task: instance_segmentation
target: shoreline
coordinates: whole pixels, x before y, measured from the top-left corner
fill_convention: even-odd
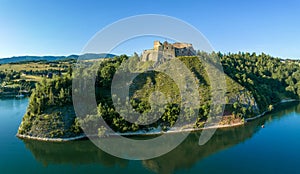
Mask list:
[[[200,128],[189,128],[183,129],[171,130],[164,132],[165,131],[153,132],[136,132],[120,133],[116,133],[108,134],[104,137],[124,136],[129,136],[127,137],[134,136],[152,136],[165,134],[169,134],[185,132],[195,132],[203,130],[211,129],[226,128],[244,125],[244,122],[238,122],[240,123],[222,125],[212,126]],[[86,136],[85,134],[74,137],[66,138],[50,138],[38,137],[27,135],[16,134],[16,138],[17,137],[21,139],[28,139],[41,141],[50,142],[65,142],[79,140],[91,137],[99,137],[96,135]]]
[[[78,140],[83,139],[88,137],[85,135],[80,135],[75,137],[63,138],[49,138],[37,137],[26,135],[22,135],[17,133],[16,136],[17,137],[21,139],[26,139],[35,140],[49,142],[65,142]]]
[[[165,131],[149,132],[144,132],[140,131],[136,132],[120,133],[116,133],[108,134],[104,137],[123,136],[149,136],[167,134],[177,133],[184,132],[194,132],[203,130],[212,129],[226,128],[240,126],[244,125],[248,122],[255,120],[264,116],[271,111],[264,111],[264,112],[254,117],[244,119],[244,122],[240,122],[232,124],[219,125],[215,125],[207,127],[197,128],[183,128],[179,129],[179,128],[174,130],[170,129],[169,131],[163,132]],[[73,137],[65,138],[50,138],[36,137],[28,135],[22,135],[17,133],[16,136],[17,137],[21,139],[28,139],[41,141],[50,142],[65,142],[79,140],[89,138],[89,137],[85,134]],[[289,99],[287,100],[283,100],[280,102],[276,104],[273,105],[275,106],[283,103],[294,102],[299,102],[299,100],[293,99]]]
[[[272,111],[264,111],[264,112],[254,117],[248,118],[245,119],[245,123],[250,122],[248,121],[252,121],[259,118],[264,116],[266,114]],[[276,106],[284,103],[295,102],[300,102],[300,100],[294,99],[284,99],[279,102],[273,105]]]

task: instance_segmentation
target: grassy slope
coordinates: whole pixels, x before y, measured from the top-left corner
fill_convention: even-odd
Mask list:
[[[133,97],[146,99],[149,94],[155,90],[161,91],[163,93],[172,98],[174,102],[180,102],[180,97],[178,96],[179,90],[175,83],[171,78],[164,74],[160,73],[155,73],[155,75],[148,73],[143,73],[137,77],[134,81],[133,89],[138,89],[133,96]],[[198,86],[199,84],[199,93],[201,97],[205,99],[210,96],[205,96],[209,91],[209,80],[205,69],[200,61],[193,57],[182,57],[181,59],[193,73],[199,81]],[[227,91],[226,96],[230,98],[234,98],[238,92],[242,91],[246,91],[246,89],[238,83],[231,78],[225,74],[226,86]],[[193,61],[187,60],[189,59],[193,59]],[[196,67],[194,63],[198,63]]]

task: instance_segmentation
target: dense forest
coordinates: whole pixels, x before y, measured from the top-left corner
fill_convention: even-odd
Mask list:
[[[29,106],[18,131],[19,134],[41,137],[68,137],[83,134],[82,128],[95,130],[92,133],[100,136],[105,135],[107,129],[99,124],[99,117],[103,118],[106,122],[114,131],[121,132],[132,132],[140,130],[148,131],[152,129],[161,129],[165,131],[169,130],[177,121],[180,110],[180,104],[181,100],[178,88],[172,79],[163,73],[152,71],[142,72],[154,63],[152,62],[141,62],[138,55],[129,58],[125,55],[94,62],[87,61],[80,65],[83,71],[73,72],[71,67],[64,75],[49,79],[44,78],[41,82],[37,84],[30,98]],[[215,58],[219,58],[224,70],[227,87],[225,108],[224,115],[225,120],[223,124],[229,124],[238,121],[242,122],[246,118],[252,117],[260,113],[272,110],[274,105],[285,99],[299,99],[300,95],[300,65],[298,61],[278,59],[265,54],[245,53],[230,54],[214,53],[208,54],[203,52],[199,52],[197,57],[178,57],[196,78],[201,98],[200,106],[196,108],[184,108],[184,119],[188,121],[190,116],[197,111],[198,117],[193,124],[193,128],[202,127],[209,117],[211,91],[209,78],[201,59],[211,60],[213,65]],[[131,105],[135,110],[141,114],[143,119],[150,119],[144,115],[152,109],[148,100],[151,93],[157,91],[164,93],[168,100],[163,112],[159,117],[156,122],[146,125],[139,125],[138,122],[134,123],[126,121],[114,107],[113,102],[113,95],[110,88],[114,74],[123,62],[128,60],[128,69],[134,69],[135,72],[141,72],[133,81],[130,85],[130,98],[126,101],[126,105]],[[95,88],[97,108],[92,108],[90,114],[78,117],[77,118],[73,107],[72,96],[72,79],[79,76],[85,78],[89,78],[91,72],[96,72],[97,76],[95,83]]]
[[[292,98],[295,99],[299,98],[300,94],[300,63],[297,61],[287,60],[283,60],[278,58],[274,58],[268,55],[264,54],[259,55],[247,53],[229,54],[228,55],[224,54],[218,53],[223,65],[225,73],[246,88],[252,92],[261,109],[266,110],[269,106],[279,102],[283,99],[288,99]]]

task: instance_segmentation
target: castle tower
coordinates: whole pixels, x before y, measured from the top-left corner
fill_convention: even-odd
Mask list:
[[[163,44],[159,41],[154,41],[154,45],[153,49],[155,50],[159,50],[162,45]]]

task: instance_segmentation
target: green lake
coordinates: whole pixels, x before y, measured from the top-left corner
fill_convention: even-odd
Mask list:
[[[275,111],[269,114],[264,117],[238,127],[222,129],[218,129],[210,141],[203,146],[199,146],[198,142],[201,132],[193,133],[180,145],[175,149],[168,153],[160,157],[154,159],[143,161],[130,161],[114,157],[102,151],[94,145],[88,140],[84,140],[61,143],[56,143],[42,142],[30,140],[22,140],[15,137],[16,132],[28,105],[28,99],[20,100],[0,100],[0,116],[1,120],[0,125],[0,173],[7,173],[73,173],[141,173],[145,174],[150,173],[161,173],[165,174],[174,173],[194,173],[201,174],[210,173],[235,174],[260,173],[264,174],[269,173],[299,173],[300,167],[300,103],[288,103],[280,105]],[[264,129],[261,125],[265,125]]]

